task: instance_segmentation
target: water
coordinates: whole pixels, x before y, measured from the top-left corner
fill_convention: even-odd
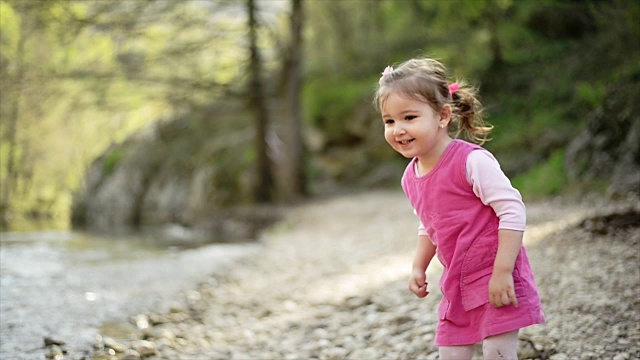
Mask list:
[[[183,292],[196,288],[199,282],[206,281],[210,275],[229,269],[235,261],[256,253],[260,248],[259,243],[211,244],[189,249],[174,246],[154,235],[127,235],[109,236],[70,231],[41,231],[43,232],[0,233],[0,359],[45,359],[44,336],[65,342],[71,358],[81,358],[91,346],[102,323],[114,321],[125,321],[134,315],[148,311],[164,311],[171,304],[181,301]]]

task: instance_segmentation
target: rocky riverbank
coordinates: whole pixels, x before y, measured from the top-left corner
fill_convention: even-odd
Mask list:
[[[398,192],[374,192],[313,202],[289,210],[284,221],[263,234],[264,251],[257,258],[237,263],[227,275],[207,278],[197,289],[184,294],[184,302],[158,312],[133,316],[130,323],[120,325],[129,331],[126,337],[114,338],[105,332],[96,342],[91,359],[298,359],[437,359],[437,350],[433,345],[437,305],[441,297],[438,285],[440,269],[435,263],[427,270],[430,294],[426,299],[417,299],[406,288],[415,242],[416,220],[402,194]],[[521,331],[519,352],[521,359],[640,359],[640,245],[639,208],[637,199],[613,203],[598,198],[578,202],[556,199],[528,203],[528,228],[525,241],[535,272],[548,322]],[[64,354],[64,348],[51,344],[50,358],[74,358],[74,354]]]

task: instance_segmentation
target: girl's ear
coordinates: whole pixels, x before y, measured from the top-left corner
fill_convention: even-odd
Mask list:
[[[448,125],[451,120],[452,110],[452,108],[450,104],[445,104],[440,110],[440,121],[445,123],[445,125]]]

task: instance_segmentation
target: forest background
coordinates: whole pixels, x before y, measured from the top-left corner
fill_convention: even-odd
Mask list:
[[[0,5],[0,215],[4,228],[20,229],[22,222],[45,221],[47,227],[67,227],[72,223],[93,227],[174,223],[225,233],[227,223],[220,221],[232,209],[256,208],[258,204],[287,202],[298,198],[373,187],[397,187],[405,161],[384,144],[382,123],[370,100],[383,67],[420,55],[440,58],[452,70],[451,82],[461,77],[478,87],[490,121],[495,127],[492,141],[486,144],[525,197],[547,196],[570,192],[596,191],[617,197],[638,189],[640,113],[640,3],[636,1],[396,0],[215,0],[166,1],[162,0],[62,1],[1,0]]]

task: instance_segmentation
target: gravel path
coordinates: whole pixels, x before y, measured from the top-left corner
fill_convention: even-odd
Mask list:
[[[381,191],[314,201],[288,210],[284,220],[264,233],[261,240],[265,246],[259,257],[238,263],[225,277],[210,278],[197,289],[185,295],[183,304],[155,314],[141,314],[132,318],[129,338],[115,340],[105,336],[96,344],[93,359],[136,359],[142,357],[159,359],[437,359],[437,350],[433,344],[437,305],[441,296],[438,285],[441,268],[435,263],[427,270],[430,294],[426,299],[417,299],[406,288],[415,245],[417,221],[401,192]],[[520,358],[553,359],[640,359],[640,233],[637,200],[613,203],[595,199],[572,202],[555,199],[528,203],[528,227],[525,240],[539,286],[547,323],[522,330],[519,350]],[[606,218],[605,215],[624,213],[633,210],[627,217]],[[61,350],[52,345],[52,357]]]

